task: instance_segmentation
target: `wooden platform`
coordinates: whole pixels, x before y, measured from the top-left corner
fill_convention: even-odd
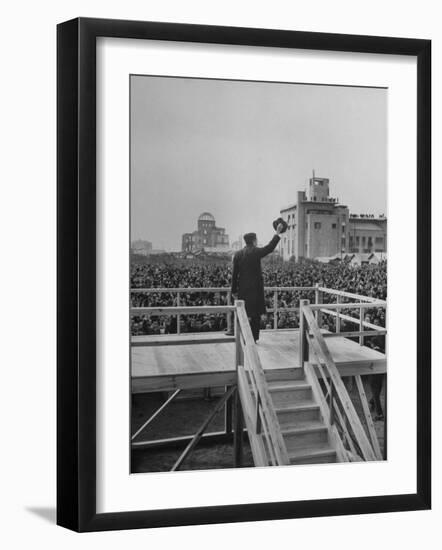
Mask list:
[[[234,354],[235,352],[233,339],[225,336],[221,333],[200,333],[194,334],[147,336],[133,337],[132,341],[131,358],[132,392],[139,393],[158,391],[169,391],[179,388],[193,388],[230,385],[235,382]],[[297,378],[301,373],[298,361],[298,351],[299,343],[297,330],[261,331],[258,347],[259,355],[268,379]],[[342,376],[361,374],[386,373],[386,360],[385,355],[343,337],[333,337],[326,340],[333,358]]]

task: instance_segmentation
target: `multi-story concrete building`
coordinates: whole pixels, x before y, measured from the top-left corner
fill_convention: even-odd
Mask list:
[[[294,256],[297,259],[330,256],[346,252],[348,240],[348,228],[349,212],[347,206],[340,205],[337,199],[329,197],[329,179],[313,177],[309,181],[309,187],[307,193],[303,191],[298,192],[297,202],[281,210],[281,215],[288,225],[288,229],[281,239],[280,251],[284,259],[288,259]]]
[[[229,252],[229,238],[224,229],[216,226],[215,218],[208,212],[203,212],[198,218],[196,230],[190,233],[186,233],[182,235],[182,252],[195,252],[201,250],[208,252]]]
[[[339,203],[338,199],[330,197],[329,179],[312,176],[309,181],[308,191],[299,191],[296,203],[281,209],[281,215],[288,225],[287,231],[283,234],[279,247],[282,257],[287,260],[292,257],[296,259],[340,256],[350,252],[365,252],[386,251],[386,218],[379,218],[350,215],[348,207]]]

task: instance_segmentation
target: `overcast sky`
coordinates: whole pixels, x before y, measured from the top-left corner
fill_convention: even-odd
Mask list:
[[[157,249],[180,250],[182,233],[194,231],[199,213],[209,211],[214,215],[218,226],[225,227],[231,243],[248,230],[257,232],[260,243],[265,241],[273,235],[271,223],[279,214],[280,208],[296,201],[297,191],[305,189],[314,168],[316,176],[330,178],[331,196],[336,197],[354,213],[386,213],[387,143],[387,90],[327,86],[136,76],[131,76],[131,239],[149,239]]]

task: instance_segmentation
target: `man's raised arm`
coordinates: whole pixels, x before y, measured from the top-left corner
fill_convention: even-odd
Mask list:
[[[260,257],[263,257],[269,254],[274,251],[280,240],[280,233],[281,233],[283,229],[283,225],[279,224],[277,228],[276,233],[271,240],[266,246],[258,248],[259,253]]]

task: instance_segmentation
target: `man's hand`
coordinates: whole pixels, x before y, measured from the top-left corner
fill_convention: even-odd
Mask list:
[[[284,227],[283,224],[279,223],[276,230],[276,234],[279,235],[283,232]]]

